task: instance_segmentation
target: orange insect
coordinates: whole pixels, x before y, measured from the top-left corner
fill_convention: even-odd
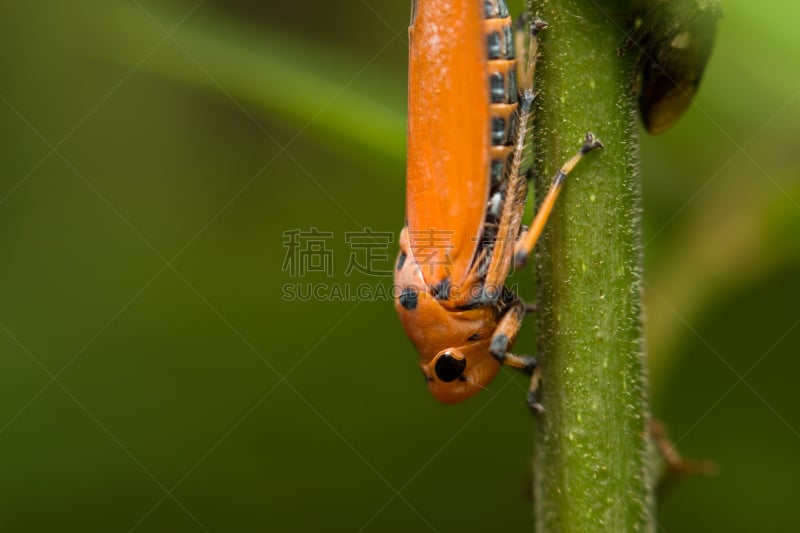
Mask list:
[[[413,3],[410,36],[406,225],[400,236],[400,251],[395,273],[396,309],[407,334],[419,352],[421,367],[433,395],[443,403],[452,403],[470,397],[485,386],[505,364],[533,374],[537,366],[534,358],[509,352],[525,315],[526,305],[504,285],[513,263],[524,265],[543,228],[568,173],[586,153],[603,145],[590,133],[578,153],[555,176],[529,230],[520,225],[527,196],[527,176],[522,167],[533,100],[533,77],[539,31],[548,25],[538,19],[514,33],[505,0],[417,0]],[[526,59],[518,61],[514,50],[525,46],[525,28],[530,30]],[[527,402],[533,410],[542,410],[535,397],[535,379]]]

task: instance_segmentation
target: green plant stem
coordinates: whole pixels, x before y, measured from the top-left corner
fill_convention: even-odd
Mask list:
[[[540,193],[561,165],[577,150],[587,129],[597,134],[607,148],[591,155],[570,175],[539,246],[537,264],[540,296],[539,351],[542,376],[540,399],[546,410],[537,425],[534,465],[534,492],[537,532],[580,531],[650,531],[654,529],[652,485],[648,468],[647,404],[641,305],[640,185],[637,167],[637,142],[633,91],[634,73],[632,56],[618,54],[624,42],[628,3],[597,0],[539,0],[533,13],[551,24],[542,34],[541,58],[537,66],[538,102],[534,141]]]

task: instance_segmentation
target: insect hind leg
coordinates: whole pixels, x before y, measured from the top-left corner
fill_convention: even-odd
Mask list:
[[[536,17],[531,22],[527,14],[523,13],[517,18],[515,32],[515,48],[521,52],[526,50],[523,57],[518,61],[517,68],[517,76],[519,85],[521,92],[533,89],[535,68],[538,57],[539,32],[548,27],[548,23]],[[527,51],[525,45],[526,39],[528,43]]]
[[[485,305],[496,303],[506,278],[511,268],[525,204],[527,189],[527,178],[521,172],[524,155],[527,132],[535,96],[532,90],[526,89],[521,96],[518,109],[519,113],[515,135],[515,141],[506,177],[506,191],[487,271],[484,281],[484,286],[481,303]]]

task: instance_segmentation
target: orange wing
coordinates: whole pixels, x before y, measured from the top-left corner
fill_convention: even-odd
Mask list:
[[[489,89],[485,67],[487,54],[482,0],[418,0],[410,32],[408,135],[406,210],[410,248],[427,284],[434,285],[449,277],[452,284],[459,286],[464,282],[477,247],[484,221],[489,188],[489,158],[490,138]]]

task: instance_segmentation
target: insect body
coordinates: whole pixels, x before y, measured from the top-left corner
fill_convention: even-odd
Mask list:
[[[505,0],[419,0],[414,3],[410,30],[409,95],[406,225],[400,237],[400,252],[395,272],[396,308],[405,330],[419,352],[421,367],[431,392],[439,401],[450,403],[465,399],[484,387],[505,363],[532,374],[537,366],[533,358],[508,352],[522,323],[527,306],[504,285],[513,263],[524,264],[540,233],[566,177],[583,155],[603,145],[590,133],[579,152],[556,175],[529,230],[520,226],[527,194],[527,178],[521,168],[534,96],[532,85],[539,31],[547,25],[538,19],[523,27],[530,31],[526,60],[517,60],[516,50],[525,44],[524,30],[515,36]],[[528,402],[533,409],[541,409],[532,393]]]

